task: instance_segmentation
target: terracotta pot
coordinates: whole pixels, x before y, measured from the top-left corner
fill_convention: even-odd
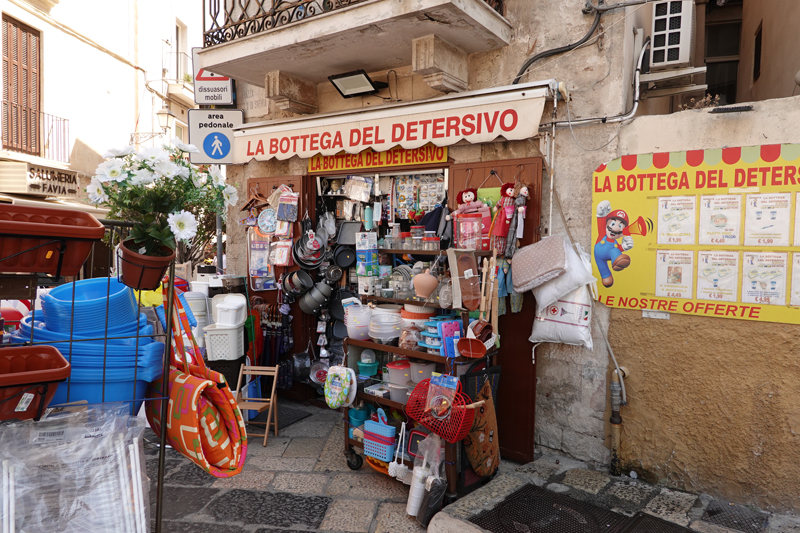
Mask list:
[[[413,283],[417,297],[426,298],[431,295],[438,285],[439,281],[436,277],[430,274],[430,269],[426,269],[424,273],[418,274],[413,278]]]
[[[176,255],[175,251],[163,245],[162,250],[172,252],[167,256],[150,256],[137,253],[128,248],[128,242],[135,246],[132,239],[123,242],[120,248],[121,257],[119,262],[121,281],[126,285],[138,290],[154,290],[159,286],[166,270]]]

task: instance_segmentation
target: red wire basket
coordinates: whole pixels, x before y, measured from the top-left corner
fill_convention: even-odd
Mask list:
[[[461,383],[459,382],[456,394],[453,400],[449,416],[442,419],[436,418],[431,411],[425,412],[428,394],[430,379],[425,379],[416,386],[412,392],[406,407],[406,411],[409,416],[429,430],[435,433],[450,443],[455,443],[464,439],[472,427],[475,414],[475,410],[464,407],[472,403],[470,398],[461,392]]]

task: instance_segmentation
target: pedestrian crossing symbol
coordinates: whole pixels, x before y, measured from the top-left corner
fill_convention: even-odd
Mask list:
[[[227,136],[219,132],[212,132],[206,136],[203,142],[204,151],[207,156],[213,159],[217,160],[225,158],[230,152],[231,146]]]

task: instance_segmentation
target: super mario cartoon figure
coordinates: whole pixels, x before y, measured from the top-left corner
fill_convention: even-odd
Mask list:
[[[610,202],[607,200],[600,202],[597,208],[598,238],[594,248],[595,262],[602,278],[602,282],[605,287],[613,286],[614,279],[607,263],[611,261],[611,268],[615,271],[621,271],[630,265],[631,261],[630,256],[625,253],[634,247],[633,237],[625,232],[629,225],[628,214],[622,209],[612,211]],[[616,241],[621,237],[621,242]]]

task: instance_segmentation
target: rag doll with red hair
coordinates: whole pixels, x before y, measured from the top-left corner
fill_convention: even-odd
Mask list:
[[[466,189],[458,193],[457,198],[458,208],[445,218],[450,221],[452,215],[472,213],[478,212],[485,205],[482,201],[477,200],[478,194],[476,189]]]

